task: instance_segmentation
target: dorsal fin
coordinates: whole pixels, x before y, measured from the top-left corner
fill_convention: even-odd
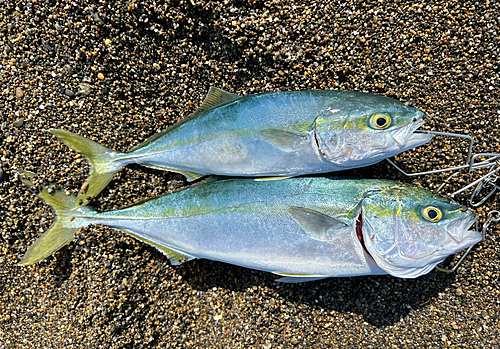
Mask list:
[[[215,87],[210,87],[209,92],[200,106],[191,116],[194,116],[208,110],[214,109],[221,106],[240,98],[240,96],[231,93]]]
[[[152,136],[142,143],[133,148],[128,152],[132,152],[145,146],[151,143],[159,138],[164,136],[166,132],[170,132],[174,129],[179,127],[183,124],[192,119],[202,112],[216,108],[231,102],[242,97],[239,96],[215,87],[210,87],[209,91],[207,95],[201,105],[191,114],[187,117],[181,120],[176,124],[169,128]]]

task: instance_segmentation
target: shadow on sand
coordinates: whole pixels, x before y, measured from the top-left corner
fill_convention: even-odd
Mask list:
[[[278,292],[287,302],[301,304],[313,309],[323,309],[328,312],[353,313],[362,316],[364,320],[374,326],[381,327],[392,325],[399,321],[411,312],[421,308],[456,280],[454,276],[435,271],[415,279],[401,279],[388,276],[375,276],[344,278],[332,278],[314,282],[294,284],[285,284],[274,282],[278,277],[272,274],[207,260],[194,260],[177,268],[177,272],[193,289],[205,291],[214,287],[226,289],[237,292],[241,292],[255,286],[259,287],[263,297]]]

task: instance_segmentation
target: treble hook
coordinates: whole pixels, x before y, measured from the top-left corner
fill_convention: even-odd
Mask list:
[[[481,241],[485,241],[486,231],[491,224],[492,223],[496,223],[500,221],[500,212],[496,210],[493,210],[488,213],[488,217],[486,221],[483,225],[482,232],[482,239]],[[441,266],[436,266],[436,270],[447,273],[452,273],[458,268],[474,246],[475,245],[471,246],[470,246],[454,267],[450,269],[439,267]],[[477,220],[476,223],[476,231],[479,231],[479,228]]]

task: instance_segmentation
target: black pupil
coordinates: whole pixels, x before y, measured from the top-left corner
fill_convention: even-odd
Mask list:
[[[435,219],[438,215],[438,213],[434,210],[429,210],[428,213],[429,218],[431,219]]]
[[[386,125],[386,119],[381,117],[376,120],[377,126],[382,127]]]

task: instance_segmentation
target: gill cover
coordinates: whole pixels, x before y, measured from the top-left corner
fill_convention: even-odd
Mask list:
[[[463,211],[460,205],[436,197],[422,198],[420,194],[423,190],[402,186],[388,189],[392,192],[389,196],[381,192],[364,199],[362,203],[363,219],[363,237],[366,248],[378,266],[393,276],[404,278],[414,278],[427,273],[448,256],[458,252],[480,241],[480,234],[467,230],[477,218],[469,211]]]
[[[336,100],[332,100],[331,105],[318,113],[314,126],[315,137],[320,154],[328,161],[339,166],[351,167],[358,167],[370,165],[409,149],[422,145],[431,139],[432,135],[414,132],[424,123],[422,119],[424,114],[420,111],[401,102],[387,97],[357,92],[342,91]]]
[[[385,132],[389,126],[378,129],[371,129],[364,123],[371,117],[363,116],[358,116],[348,110],[342,110],[329,108],[322,111],[315,120],[315,135],[317,144],[320,152],[328,161],[340,166],[344,166],[349,167],[353,166],[353,162],[357,163],[356,166],[362,166],[371,164],[379,161],[386,157],[390,156],[393,154],[384,155],[394,143],[389,133]],[[392,122],[388,121],[388,126]]]

